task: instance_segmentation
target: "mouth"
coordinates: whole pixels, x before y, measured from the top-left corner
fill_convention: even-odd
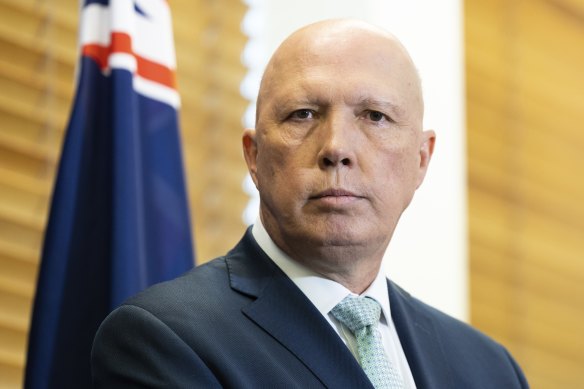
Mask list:
[[[315,199],[327,197],[359,197],[359,196],[350,191],[342,189],[338,189],[330,188],[332,189],[327,189],[323,191],[320,192],[310,197]]]
[[[322,191],[310,196],[309,200],[312,200],[322,204],[339,206],[340,205],[348,204],[358,200],[362,199],[363,197],[350,191],[344,189],[338,188],[331,188]]]

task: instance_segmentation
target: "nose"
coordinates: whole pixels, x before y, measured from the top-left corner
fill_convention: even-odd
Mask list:
[[[336,165],[340,165],[349,166],[353,163],[349,157],[340,158],[336,155],[331,155],[329,156],[325,156],[320,160],[321,164],[321,167],[325,168],[330,167],[335,167]]]
[[[355,148],[355,129],[353,129],[349,120],[338,117],[332,117],[324,123],[320,129],[321,147],[318,154],[319,168],[326,169],[344,167],[351,167],[356,163]]]

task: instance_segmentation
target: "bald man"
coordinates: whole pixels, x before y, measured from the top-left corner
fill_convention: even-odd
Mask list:
[[[399,219],[424,179],[434,148],[435,132],[422,130],[423,104],[419,78],[407,51],[391,34],[355,20],[329,20],[310,25],[292,34],[275,52],[265,71],[258,97],[256,128],[243,131],[243,152],[252,178],[260,194],[260,216],[234,249],[173,281],[155,286],[124,303],[104,321],[95,339],[92,360],[94,383],[97,388],[371,388],[527,388],[527,383],[519,367],[503,347],[472,328],[416,300],[380,273],[381,261]]]

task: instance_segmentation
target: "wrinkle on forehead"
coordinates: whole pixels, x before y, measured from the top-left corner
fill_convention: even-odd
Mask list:
[[[390,58],[395,62],[400,63],[399,69],[403,73],[402,77],[408,80],[407,84],[415,104],[419,107],[420,115],[423,115],[423,102],[420,77],[410,56],[405,48],[395,36],[382,29],[359,20],[347,19],[333,19],[319,22],[309,25],[295,32],[283,42],[273,55],[267,66],[261,81],[257,102],[256,115],[256,125],[258,121],[262,104],[270,99],[273,90],[277,90],[280,82],[293,75],[295,68],[306,66],[312,66],[322,59],[331,63],[342,63],[343,59],[351,52],[349,48],[369,44],[377,44],[380,51],[380,66],[384,66],[383,59]]]

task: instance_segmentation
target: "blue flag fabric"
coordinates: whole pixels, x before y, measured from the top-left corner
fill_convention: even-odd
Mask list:
[[[91,388],[90,352],[94,335],[104,317],[125,299],[152,284],[176,277],[193,266],[193,249],[179,138],[177,109],[179,101],[174,84],[174,52],[168,4],[165,0],[111,1],[86,1],[82,11],[80,40],[81,54],[78,87],[61,157],[43,249],[31,326],[24,388]]]

